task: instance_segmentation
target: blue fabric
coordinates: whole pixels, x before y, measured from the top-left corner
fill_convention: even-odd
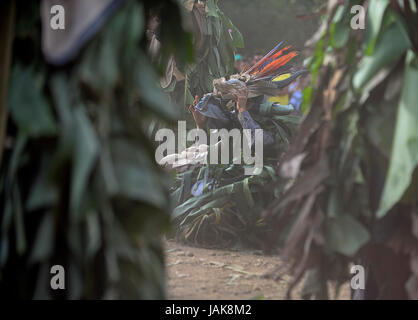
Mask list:
[[[66,52],[59,56],[46,56],[49,63],[56,65],[63,65],[67,63],[74,58],[86,43],[99,31],[106,21],[119,7],[125,0],[112,0],[109,4],[103,11],[101,15],[94,20],[81,34],[72,45]]]
[[[292,104],[295,108],[296,110],[300,111],[301,105],[303,101],[303,95],[301,90],[298,90],[294,92],[290,100],[290,104]]]
[[[196,106],[196,109],[202,114],[210,118],[212,118],[224,121],[229,122],[230,120],[220,106],[220,101],[209,93],[210,94],[205,94],[201,100],[200,100]]]

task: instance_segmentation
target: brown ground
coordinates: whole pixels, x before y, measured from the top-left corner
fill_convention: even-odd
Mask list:
[[[290,276],[285,274],[277,279],[273,279],[272,274],[276,275],[280,272],[272,272],[279,269],[284,270],[284,265],[278,256],[266,256],[256,251],[232,251],[207,249],[191,247],[169,240],[166,244],[168,279],[168,289],[169,299],[177,300],[186,299],[202,299],[206,300],[227,299],[250,299],[254,298],[273,299],[285,299],[287,287],[291,280]],[[292,299],[300,299],[301,285],[297,285],[292,294]],[[348,285],[341,289],[340,299],[349,299]]]

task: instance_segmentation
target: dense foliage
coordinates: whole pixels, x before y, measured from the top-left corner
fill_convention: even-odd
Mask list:
[[[234,73],[234,54],[238,48],[242,48],[245,45],[241,34],[231,21],[218,7],[218,0],[210,0],[197,2],[190,0],[188,1],[183,1],[183,16],[185,21],[185,25],[192,31],[194,40],[194,45],[196,57],[194,63],[185,65],[176,60],[167,65],[165,77],[163,78],[162,85],[164,89],[169,95],[172,101],[186,108],[193,103],[195,95],[201,96],[213,90],[212,83],[214,79],[230,75]]]
[[[125,1],[71,64],[60,68],[46,65],[40,50],[39,1],[19,2],[16,11],[15,34],[11,29],[9,35],[13,36],[13,56],[8,95],[9,116],[0,175],[1,222],[0,257],[0,296],[27,298],[163,298],[165,294],[163,255],[160,236],[166,230],[169,223],[169,196],[165,176],[154,160],[154,151],[146,131],[149,118],[171,121],[177,118],[158,84],[158,76],[146,54],[145,26],[147,17],[152,14],[160,16],[165,53],[174,54],[179,61],[189,61],[192,56],[191,37],[181,28],[179,4],[169,0],[137,1]],[[63,265],[66,272],[66,290],[53,291],[50,287],[50,268],[54,265]]]
[[[276,177],[276,167],[278,156],[286,150],[290,138],[294,133],[300,117],[292,115],[285,115],[255,114],[254,118],[262,127],[264,131],[274,133],[275,145],[268,150],[264,150],[263,170],[261,174],[249,176],[244,175],[245,165],[230,164],[226,165],[220,164],[194,165],[175,174],[175,182],[171,188],[173,203],[177,204],[172,216],[176,229],[176,236],[178,240],[200,245],[222,247],[241,246],[262,247],[262,242],[269,227],[264,222],[261,216],[266,204],[273,200],[274,194],[272,184]],[[235,128],[241,128],[238,120]]]
[[[306,275],[303,297],[328,298],[327,281],[335,281],[336,289],[350,278],[350,264],[362,264],[366,270],[366,291],[361,291],[364,298],[418,298],[418,217],[417,212],[418,188],[418,132],[416,126],[418,122],[418,56],[418,24],[417,1],[396,1],[382,0],[338,2],[330,0],[323,25],[314,36],[315,49],[310,65],[313,77],[312,85],[304,91],[307,114],[280,165],[281,180],[287,178],[289,184],[283,194],[272,202],[266,212],[267,219],[272,222],[275,237],[285,235],[283,251],[284,257],[291,259],[296,281],[289,287],[289,295],[296,283]],[[350,28],[350,22],[354,15],[349,11],[354,4],[368,6],[366,27],[364,31]],[[267,244],[273,249],[276,242]]]
[[[275,146],[265,151],[264,166],[262,175],[244,176],[244,165],[195,165],[182,168],[176,173],[172,187],[172,199],[176,205],[173,215],[176,236],[178,240],[206,246],[255,246],[260,248],[268,227],[264,222],[260,214],[279,191],[271,189],[271,185],[276,176],[275,167],[279,157],[286,149],[299,121],[299,117],[292,115],[274,115],[253,113],[253,117],[261,126],[265,132],[271,132],[275,137]],[[180,83],[176,80],[174,68],[167,68],[171,75],[165,78],[166,91],[171,92],[170,97],[178,97],[179,87],[181,100],[186,105],[193,103],[193,96],[213,91],[212,82],[216,79],[236,73],[233,63],[235,50],[244,46],[241,34],[217,6],[218,1],[208,0],[205,6],[194,5],[187,8],[192,16],[195,35],[195,44],[197,55],[196,63],[186,68],[185,79]],[[233,127],[241,129],[241,125],[236,118]],[[194,126],[194,122],[189,116],[188,123],[190,127]]]

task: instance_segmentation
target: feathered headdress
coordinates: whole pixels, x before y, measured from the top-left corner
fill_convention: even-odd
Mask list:
[[[215,93],[219,93],[223,98],[232,99],[235,91],[245,85],[249,91],[249,98],[263,95],[274,96],[278,95],[279,91],[294,81],[300,76],[308,72],[308,70],[304,69],[293,72],[291,70],[292,66],[289,62],[299,54],[288,46],[283,47],[283,42],[280,42],[277,46],[251,67],[236,75],[231,76],[229,81],[226,81],[225,78],[217,79],[213,82]],[[279,76],[284,74],[289,72],[290,76],[283,80],[277,81],[273,81]]]

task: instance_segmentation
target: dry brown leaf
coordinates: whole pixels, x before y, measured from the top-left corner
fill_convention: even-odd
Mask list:
[[[291,141],[289,148],[281,162],[286,163],[296,156],[304,152],[304,149],[308,141],[311,136],[318,128],[323,111],[318,102],[310,110],[308,114],[301,124],[297,133],[295,137]]]
[[[316,192],[312,192],[308,197],[304,203],[300,211],[299,215],[290,232],[287,238],[283,254],[286,257],[290,255],[299,245],[303,237],[307,235],[306,231],[311,225],[312,220],[310,216],[312,212],[312,208],[316,198]]]
[[[277,208],[275,209],[277,210],[286,206],[292,201],[301,199],[304,196],[313,192],[316,187],[329,175],[329,168],[327,155],[323,154],[319,161],[315,165],[308,169],[304,173],[281,198]]]

